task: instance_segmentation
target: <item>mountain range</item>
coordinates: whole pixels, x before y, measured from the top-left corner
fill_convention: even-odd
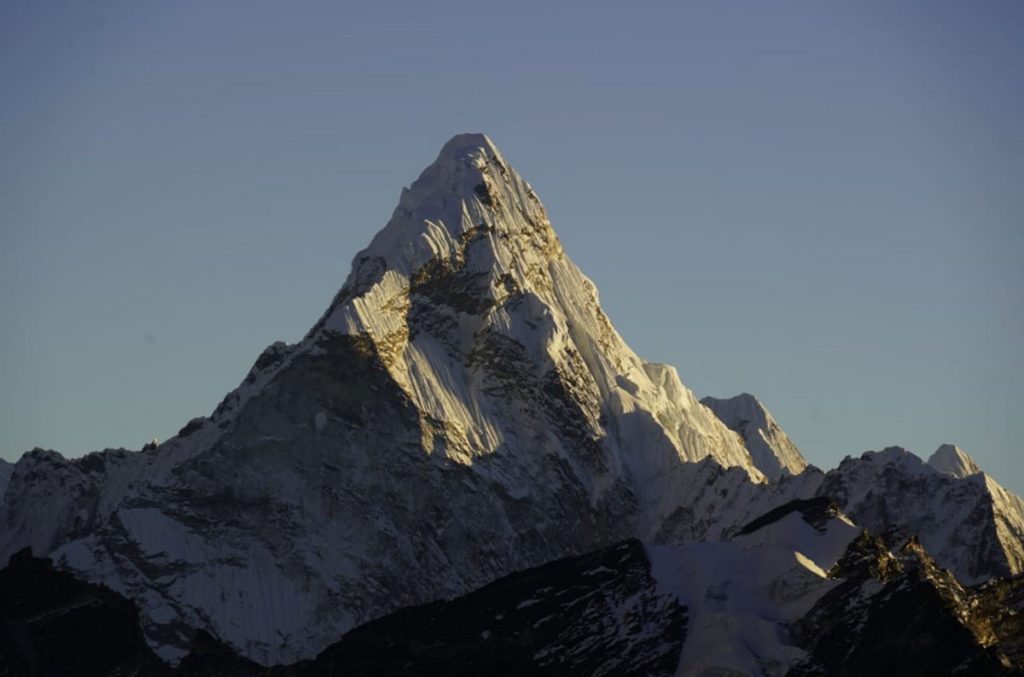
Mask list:
[[[484,134],[461,134],[452,139],[402,196],[389,222],[355,258],[349,276],[319,320],[297,344],[273,343],[210,415],[187,422],[174,438],[139,451],[107,450],[72,459],[37,448],[12,465],[0,463],[0,560],[53,586],[89,585],[132,610],[142,642],[131,670],[201,670],[204,642],[238,674],[262,674],[269,665],[284,674],[426,674],[708,674],[725,670],[746,674],[857,674],[898,666],[911,650],[933,675],[958,668],[1008,675],[1021,666],[1017,617],[1024,564],[1024,502],[997,484],[960,448],[944,444],[926,462],[898,446],[847,458],[827,472],[809,465],[765,407],[752,395],[698,400],[670,366],[643,361],[626,345],[600,307],[596,288],[566,256],[537,195]],[[25,639],[16,642],[20,665],[38,664]],[[8,635],[30,621],[4,620]]]

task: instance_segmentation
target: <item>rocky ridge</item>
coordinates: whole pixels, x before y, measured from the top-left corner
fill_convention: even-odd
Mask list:
[[[653,539],[689,493],[694,461],[730,469],[754,484],[764,480],[741,441],[684,387],[672,367],[642,361],[625,345],[599,306],[596,289],[567,258],[535,193],[483,134],[454,137],[402,197],[389,223],[355,259],[350,276],[321,319],[299,344],[267,347],[237,390],[228,394],[210,417],[192,420],[171,440],[138,453],[114,449],[70,460],[53,451],[33,450],[17,463],[0,514],[0,557],[27,546],[93,582],[102,583],[139,603],[147,638],[167,660],[184,656],[193,628],[205,629],[253,660],[270,663],[309,657],[347,629],[398,608],[460,594],[514,571],[633,537]]]
[[[701,403],[711,409],[720,420],[741,436],[757,467],[771,480],[776,480],[785,475],[796,475],[803,471],[808,465],[800,452],[764,406],[755,396],[744,393],[727,399],[709,397],[701,398]]]
[[[349,630],[403,609],[454,598],[518,571],[640,538],[659,588],[691,611],[692,628],[733,651],[724,658],[680,654],[692,669],[711,663],[779,671],[805,656],[801,645],[768,643],[760,654],[749,650],[764,628],[781,633],[836,583],[827,574],[840,558],[835,534],[851,535],[851,521],[881,535],[888,550],[914,534],[937,561],[967,584],[1018,573],[1024,568],[1024,503],[968,464],[927,464],[897,447],[848,459],[827,474],[810,466],[763,406],[752,395],[700,404],[671,367],[642,361],[625,345],[599,306],[596,289],[567,258],[535,193],[484,135],[458,135],[402,196],[390,222],[354,260],[351,274],[319,321],[297,345],[272,344],[211,415],[188,422],[171,441],[139,451],[108,450],[69,460],[54,451],[32,450],[15,465],[0,506],[0,558],[27,547],[92,583],[101,583],[137,604],[146,641],[167,661],[186,659],[198,636],[215,638],[211,655],[269,665],[311,659]],[[683,588],[672,582],[689,561],[713,574],[704,588]],[[717,636],[715,628],[739,618],[749,637]],[[718,597],[723,586],[743,589],[739,608]],[[774,611],[767,619],[743,605],[751,599]],[[743,570],[760,571],[766,578],[742,582]]]
[[[1020,576],[969,588],[938,567],[913,537],[891,551],[882,539],[857,529],[831,502],[817,498],[790,502],[752,520],[730,540],[647,547],[632,539],[585,555],[557,560],[498,580],[466,595],[403,609],[350,630],[310,660],[268,668],[249,661],[203,630],[193,633],[188,654],[175,669],[159,661],[143,640],[134,605],[105,588],[87,584],[22,551],[0,575],[0,675],[61,676],[72,663],[77,674],[183,677],[303,677],[339,675],[695,675],[718,674],[810,675],[839,674],[944,674],[1019,675],[1024,637],[1019,617],[1024,605],[1024,580]]]

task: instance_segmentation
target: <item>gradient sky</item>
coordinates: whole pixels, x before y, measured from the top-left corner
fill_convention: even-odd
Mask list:
[[[0,455],[10,460],[36,445],[71,454],[168,438],[191,417],[209,413],[269,342],[298,340],[319,316],[348,273],[351,259],[387,221],[400,193],[459,131],[486,131],[540,195],[569,255],[597,283],[605,310],[629,344],[644,358],[674,364],[697,395],[758,394],[812,463],[829,468],[843,456],[898,443],[926,457],[943,441],[961,445],[1010,490],[1024,492],[1024,2],[403,3],[14,2],[0,4]]]

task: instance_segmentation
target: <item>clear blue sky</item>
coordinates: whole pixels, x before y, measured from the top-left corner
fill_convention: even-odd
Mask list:
[[[192,416],[209,413],[269,342],[300,339],[341,285],[355,254],[386,221],[400,194],[454,132],[486,131],[540,194],[569,254],[598,285],[605,309],[630,345],[646,359],[673,363],[698,396],[753,392],[762,399],[812,462],[829,467],[845,455],[897,443],[926,456],[942,441],[958,443],[1009,488],[1024,494],[1024,38],[1024,2],[403,3],[14,2],[0,4],[0,454],[11,460],[37,444],[74,455],[107,446],[137,448],[150,438],[168,438]]]

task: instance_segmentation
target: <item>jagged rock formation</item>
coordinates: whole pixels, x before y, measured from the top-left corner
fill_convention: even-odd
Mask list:
[[[787,673],[793,677],[811,675],[913,674],[918,675],[1020,675],[1023,665],[1009,656],[1022,640],[1019,632],[1008,631],[1004,618],[1014,616],[1013,611],[992,590],[966,590],[949,572],[938,568],[916,539],[911,538],[893,555],[880,540],[866,532],[854,541],[830,574],[842,582],[824,595],[793,629],[794,637],[810,654]]]
[[[1024,575],[1018,575],[1008,579],[997,579],[986,583],[973,590],[973,599],[977,603],[976,614],[983,619],[987,619],[987,626],[992,632],[986,639],[997,643],[1000,651],[1008,658],[1011,664],[1024,672]]]
[[[493,610],[532,589],[537,571],[497,583],[463,603],[458,597],[510,574],[562,558],[600,550],[611,572],[551,588],[592,612],[597,599],[613,599],[609,617],[587,612],[598,644],[614,647],[655,673],[672,650],[673,606],[660,624],[633,621],[671,596],[690,614],[680,674],[715,668],[780,673],[807,657],[788,629],[839,583],[826,572],[854,567],[839,557],[856,532],[846,515],[883,536],[882,548],[915,533],[940,562],[970,583],[1023,570],[1024,504],[960,458],[943,451],[931,467],[899,449],[866,454],[826,473],[807,465],[765,409],[750,395],[701,405],[670,367],[642,361],[623,343],[598,304],[596,289],[565,255],[536,195],[483,135],[459,135],[402,195],[390,222],[353,261],[352,272],[321,318],[298,345],[272,344],[211,415],[189,421],[172,440],[139,451],[107,450],[69,461],[54,451],[32,450],[15,465],[6,487],[0,463],[0,558],[29,546],[61,568],[106,586],[138,604],[145,639],[165,660],[182,660],[178,675],[272,673],[257,664],[293,663],[296,671],[349,630],[360,627],[327,654],[341,661],[363,661],[380,640],[397,656],[431,667],[438,654],[420,640],[457,642],[449,668],[468,670],[480,645],[446,619],[471,619],[478,605]],[[555,636],[511,626],[502,631],[503,644],[525,672],[550,668],[533,647],[562,647],[582,631],[556,599],[543,598],[543,607],[506,617],[539,623],[531,614],[545,607],[564,617]],[[567,669],[627,668],[607,654],[590,652],[558,665]],[[409,607],[430,625],[416,629],[391,612]],[[602,549],[632,537],[649,544],[642,559],[635,543],[621,551]],[[1002,612],[1015,593],[1003,591],[985,598]],[[610,640],[610,632],[625,632],[627,645]],[[550,571],[575,571],[563,561]]]
[[[560,560],[502,579],[458,599],[405,609],[356,629],[308,663],[298,666],[297,675],[433,676],[441,674],[455,676],[495,675],[668,676],[675,674],[686,633],[686,611],[671,595],[658,591],[643,546],[637,541],[630,541],[583,556]]]
[[[785,475],[795,475],[801,473],[808,465],[797,448],[763,405],[755,396],[744,393],[727,399],[709,397],[701,398],[701,403],[712,410],[723,423],[740,435],[756,466],[769,480],[776,480]]]
[[[267,664],[310,656],[347,629],[392,610],[466,592],[502,575],[634,536],[652,539],[691,493],[689,461],[735,468],[748,482],[764,480],[741,441],[685,389],[672,368],[642,361],[624,344],[598,305],[596,290],[564,254],[535,193],[482,134],[454,137],[403,196],[389,223],[355,259],[351,275],[322,318],[298,345],[273,344],[261,355],[242,384],[207,418],[193,420],[174,438],[142,452],[108,451],[69,461],[51,451],[29,451],[16,466],[0,516],[0,556],[26,546],[94,582],[102,582],[139,603],[147,636],[165,658],[181,658],[194,628],[206,629],[249,657]]]
[[[665,520],[655,540],[665,543],[728,538],[757,516],[789,501],[819,497],[832,501],[857,524],[894,542],[916,534],[941,567],[948,568],[966,584],[976,584],[994,577],[1006,577],[1024,572],[1024,502],[983,473],[960,478],[940,473],[906,450],[892,448],[879,452],[868,452],[857,458],[845,458],[839,467],[824,473],[810,465],[801,474],[766,484],[754,484],[742,473],[710,463],[692,464],[686,468],[690,489],[685,501]]]
[[[941,472],[904,449],[892,447],[879,452],[865,452],[860,458],[845,458],[837,468],[826,473],[817,494],[831,498],[858,524],[880,535],[893,531],[904,536],[916,535],[941,566],[952,570],[960,580],[971,585],[995,577],[1005,577],[1024,571],[1024,503],[982,472],[961,477]]]
[[[12,472],[13,474],[14,465],[0,458],[0,503],[2,503]]]
[[[951,569],[960,580],[971,584],[1024,572],[1024,502],[981,471],[977,463],[959,447],[945,443],[926,462],[904,449],[894,446],[879,452],[866,452],[858,458],[846,457],[838,467],[823,474],[805,461],[762,404],[752,395],[744,394],[728,399],[705,398],[700,401],[742,437],[757,467],[778,485],[751,486],[742,478],[707,480],[745,506],[748,517],[786,499],[802,499],[816,495],[835,500],[840,508],[858,523],[876,533],[901,538],[917,534],[941,566]],[[736,510],[715,499],[713,492],[697,489],[695,498],[679,508],[686,518],[667,521],[665,527],[674,537],[713,538],[734,531],[741,522]],[[693,509],[703,504],[707,494],[714,506],[703,517]],[[688,523],[689,531],[677,529],[676,524]]]
[[[425,675],[530,675],[672,677],[686,636],[686,613],[672,595],[659,591],[643,546],[637,541],[628,541],[593,553],[557,561],[506,577],[457,599],[407,608],[353,630],[312,660],[267,669],[243,658],[201,630],[193,639],[190,652],[174,670],[159,660],[144,642],[135,605],[105,588],[84,583],[70,574],[53,570],[50,560],[34,558],[25,550],[0,572],[0,675],[15,677],[85,676],[194,677],[298,677]]]
[[[962,587],[950,573],[939,570],[914,538],[892,553],[881,539],[859,530],[827,499],[792,501],[752,520],[730,541],[644,547],[634,539],[582,556],[563,559],[511,575],[458,598],[404,609],[351,630],[311,660],[269,668],[251,662],[202,630],[193,635],[189,653],[175,669],[159,661],[142,639],[136,606],[107,589],[84,583],[23,551],[0,574],[0,675],[83,675],[179,677],[324,677],[347,675],[515,675],[898,674],[1019,674],[1024,643],[1024,578],[1000,579],[973,589]]]
[[[146,644],[140,627],[138,610],[133,604],[102,586],[90,585],[65,572],[55,571],[50,560],[35,558],[27,549],[12,556],[8,565],[0,571],[0,675],[7,677],[43,677],[62,675],[80,675],[84,677],[111,675],[165,675],[171,672]]]

